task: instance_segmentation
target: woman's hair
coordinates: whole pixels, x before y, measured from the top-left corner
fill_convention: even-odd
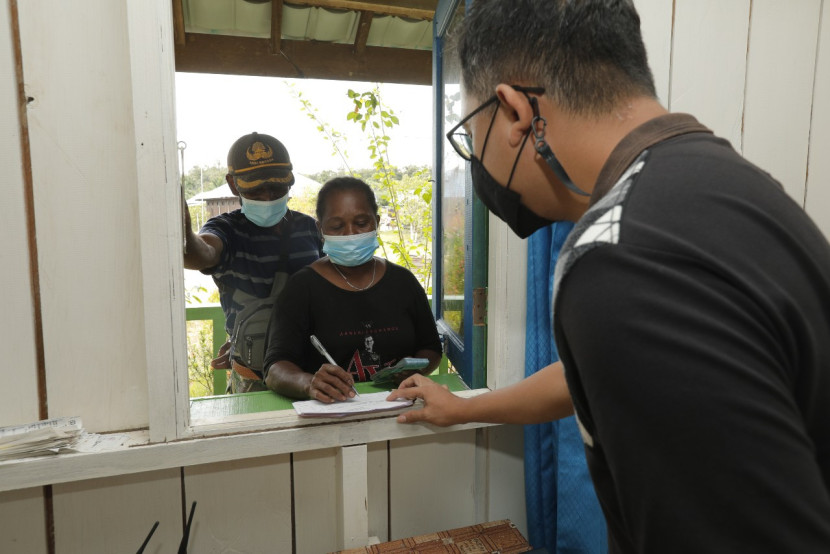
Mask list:
[[[335,191],[358,191],[363,193],[371,207],[374,214],[378,215],[379,210],[374,193],[367,183],[359,179],[351,177],[336,177],[326,182],[318,193],[316,208],[316,214],[318,221],[322,223],[322,217],[325,212],[326,204],[329,194]]]
[[[624,100],[638,96],[657,97],[640,30],[640,19],[631,0],[476,0],[462,23],[460,36],[455,37],[462,71],[462,82],[467,92],[482,100],[492,95],[498,83],[545,87],[545,92],[569,112],[582,115],[599,115],[613,110]]]

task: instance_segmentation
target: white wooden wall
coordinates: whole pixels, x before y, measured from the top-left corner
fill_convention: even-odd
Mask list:
[[[101,431],[147,427],[148,407],[140,249],[138,230],[137,184],[126,2],[106,0],[65,1],[57,0],[28,0],[18,3],[25,90],[34,99],[27,108],[32,162],[44,343],[49,415],[80,415],[88,431]]]
[[[25,210],[24,177],[16,86],[12,7],[18,7],[25,92],[34,99],[25,110],[30,142],[38,258],[49,415],[80,415],[89,431],[107,431],[146,427],[151,420],[145,339],[152,329],[144,314],[170,312],[163,276],[147,288],[148,263],[169,233],[163,229],[150,242],[137,231],[164,179],[141,178],[149,172],[137,143],[155,127],[141,118],[162,117],[158,112],[142,114],[145,99],[135,98],[140,82],[166,85],[131,41],[155,41],[153,33],[136,33],[135,15],[155,2],[139,0],[0,0],[0,160],[7,174],[0,214],[5,246],[0,252],[4,295],[5,385],[0,393],[0,426],[31,421],[38,415],[34,321]],[[298,552],[321,552],[343,547],[349,531],[365,523],[366,534],[385,540],[509,516],[525,531],[520,427],[505,426],[350,446],[177,467],[0,493],[0,552],[44,552],[51,539],[58,552],[133,551],[156,520],[160,521],[151,552],[175,551],[181,532],[183,510],[198,501],[190,547],[193,552],[282,551],[293,544]],[[751,160],[772,173],[830,236],[830,13],[828,0],[636,0],[660,100],[673,111],[690,111]],[[490,337],[490,385],[501,386],[521,378],[524,274],[508,270],[523,265],[524,245],[499,222],[491,222],[490,303]],[[362,509],[353,510],[343,492],[367,497]],[[167,49],[166,34],[164,27],[157,37]],[[157,257],[165,261],[171,254],[162,247]],[[47,536],[48,521],[54,521],[54,537]]]
[[[33,308],[24,196],[24,179],[21,146],[21,128],[18,114],[17,83],[10,13],[6,3],[0,3],[0,104],[0,164],[6,171],[5,184],[1,187],[3,199],[0,203],[0,231],[3,237],[3,246],[0,250],[0,283],[3,291],[4,315],[0,320],[0,335],[7,339],[9,347],[5,349],[5,379],[15,383],[15,387],[3,387],[0,393],[0,424],[9,425],[29,422],[38,419],[36,358]]]

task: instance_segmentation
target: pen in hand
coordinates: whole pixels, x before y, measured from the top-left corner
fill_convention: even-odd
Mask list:
[[[316,349],[321,355],[325,357],[330,364],[337,366],[336,362],[333,359],[316,336],[312,334],[310,337],[311,342]],[[352,388],[356,396],[360,396],[353,383]]]

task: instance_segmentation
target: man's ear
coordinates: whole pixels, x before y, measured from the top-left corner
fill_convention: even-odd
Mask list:
[[[226,180],[233,195],[238,196],[240,196],[233,177],[231,174],[226,174]]]
[[[518,146],[524,138],[530,128],[533,117],[533,111],[530,103],[527,97],[524,93],[517,91],[509,85],[503,83],[496,86],[496,92],[502,105],[505,109],[512,122],[509,128],[509,132],[508,141],[511,146]]]

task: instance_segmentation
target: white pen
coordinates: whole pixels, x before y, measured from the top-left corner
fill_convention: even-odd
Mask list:
[[[327,359],[330,364],[337,366],[337,364],[327,351],[319,340],[313,333],[310,337],[311,342],[318,352]],[[361,395],[359,393],[352,383],[352,389],[357,397]]]

